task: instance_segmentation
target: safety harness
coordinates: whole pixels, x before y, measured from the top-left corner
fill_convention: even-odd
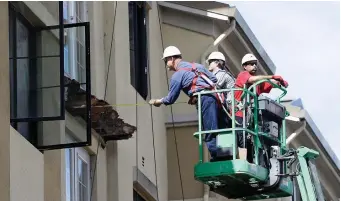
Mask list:
[[[189,71],[194,73],[195,75],[195,76],[192,81],[191,88],[190,88],[193,93],[193,94],[198,91],[195,90],[199,89],[203,89],[206,90],[217,91],[216,86],[208,77],[204,72],[200,72],[196,67],[195,63],[192,63],[192,68],[180,68],[176,70],[179,71]],[[215,96],[217,100],[219,108],[223,107],[223,106],[225,99],[223,93],[214,93]],[[199,85],[197,85],[197,81],[200,76],[209,86]],[[190,100],[187,102],[190,104],[196,104],[196,97],[192,95],[191,97],[190,95]]]
[[[200,89],[209,90],[213,91],[217,91],[216,85],[212,82],[204,72],[201,72],[196,68],[195,63],[192,63],[192,68],[180,68],[175,71],[189,71],[194,73],[196,77],[194,77],[190,88],[193,93],[193,94],[198,91],[195,90]],[[231,120],[233,118],[232,117],[230,113],[227,108],[225,106],[225,98],[223,93],[220,93],[216,92],[214,94],[217,100],[219,108],[224,110],[224,112],[228,115]],[[246,110],[247,105],[246,107],[242,102],[243,101],[238,101],[236,100],[237,103],[236,108],[238,110]],[[194,106],[197,102],[197,97],[192,95],[191,95],[189,100],[188,103]],[[209,86],[199,85],[197,85],[197,81],[200,76]],[[246,117],[248,121],[246,122],[249,122],[251,115],[250,105],[247,110],[248,112],[246,116]],[[230,104],[228,104],[228,108],[232,109]],[[238,125],[242,125],[236,121],[234,122]]]

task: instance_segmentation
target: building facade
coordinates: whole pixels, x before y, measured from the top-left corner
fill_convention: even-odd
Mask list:
[[[0,108],[2,124],[0,139],[0,158],[2,162],[0,174],[0,201],[118,201],[143,200],[226,200],[211,192],[202,184],[193,179],[193,168],[198,159],[198,143],[193,135],[197,128],[197,116],[195,108],[188,105],[186,97],[183,93],[173,107],[150,107],[147,103],[150,98],[160,98],[167,94],[171,73],[167,72],[161,59],[163,49],[169,45],[175,45],[182,51],[184,60],[202,63],[211,51],[218,50],[224,53],[228,60],[227,64],[234,75],[241,71],[240,62],[243,55],[251,51],[260,59],[260,71],[264,74],[273,74],[276,68],[236,8],[217,2],[27,2],[1,2],[0,39],[4,45],[0,48],[2,57],[0,86],[4,96]],[[287,109],[301,121],[288,123],[288,137],[293,133],[302,133],[293,139],[290,146],[297,147],[301,145],[310,147],[319,151],[321,155],[317,164],[326,197],[330,200],[339,199],[339,163],[307,113],[293,101],[288,103]]]

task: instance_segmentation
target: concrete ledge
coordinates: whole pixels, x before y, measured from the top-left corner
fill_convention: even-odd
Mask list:
[[[10,168],[10,196],[13,201],[19,200],[34,201],[44,201],[44,155],[39,151],[11,126],[10,127]]]
[[[135,191],[136,191],[143,197],[147,200],[152,201],[156,201],[157,199],[157,189],[155,185],[135,166],[133,168],[133,186]]]

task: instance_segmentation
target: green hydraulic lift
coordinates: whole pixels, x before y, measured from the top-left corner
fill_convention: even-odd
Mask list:
[[[246,200],[256,200],[273,198],[290,197],[295,198],[295,183],[299,184],[298,185],[302,201],[324,201],[324,199],[314,162],[319,153],[306,147],[301,147],[296,150],[288,148],[286,144],[286,122],[285,117],[289,115],[285,107],[281,104],[281,100],[287,92],[285,89],[278,85],[271,83],[270,80],[261,80],[249,87],[218,90],[214,91],[203,91],[196,94],[198,97],[198,132],[194,133],[199,142],[199,161],[194,168],[194,175],[195,179],[205,184],[210,186],[211,191],[228,198]],[[201,107],[201,96],[206,94],[215,93],[220,93],[231,91],[233,97],[236,90],[243,90],[242,100],[238,103],[234,99],[229,107],[234,108],[238,107],[243,109],[243,124],[237,127],[235,120],[235,112],[229,113],[232,120],[232,127],[223,129],[204,131],[202,130]],[[209,133],[217,133],[217,145],[220,157],[219,160],[212,162],[205,162],[203,159],[203,135]],[[260,95],[256,95],[256,87],[264,82],[268,82],[283,92],[276,100]],[[251,153],[247,159],[239,159],[237,155],[238,153],[236,131],[243,131],[243,136],[247,143],[247,151]]]

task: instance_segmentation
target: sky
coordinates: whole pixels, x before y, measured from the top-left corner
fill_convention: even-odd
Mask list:
[[[225,4],[235,5],[277,68],[276,74],[280,75],[289,82],[288,97],[297,98],[301,98],[304,106],[338,158],[340,159],[340,2],[312,2],[276,1],[269,2],[261,1],[257,2],[237,1],[224,1]]]

